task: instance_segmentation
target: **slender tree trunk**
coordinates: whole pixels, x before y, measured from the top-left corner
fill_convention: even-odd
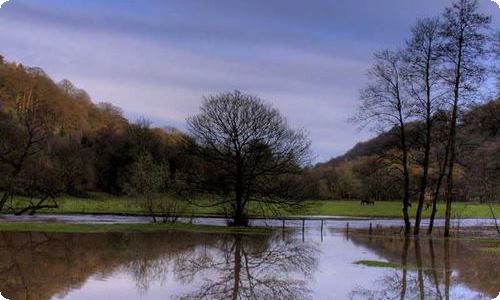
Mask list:
[[[459,83],[460,77],[460,61],[457,69],[456,82],[454,94],[454,101],[451,122],[450,126],[449,143],[450,146],[447,179],[446,205],[445,216],[445,223],[444,236],[449,238],[450,234],[451,209],[453,198],[453,187],[454,189],[453,174],[456,155],[456,130],[458,114]]]
[[[423,167],[423,174],[421,179],[420,190],[415,222],[414,233],[415,235],[419,235],[420,228],[421,216],[427,188],[428,174],[430,157],[431,139],[431,132],[432,128],[431,119],[431,96],[430,92],[429,71],[429,62],[426,69],[426,98],[427,96],[426,105],[426,120],[425,145]]]
[[[462,65],[463,36],[463,31],[462,34],[459,38],[458,43],[458,51],[456,68],[454,85],[453,98],[453,105],[451,121],[450,127],[449,142],[450,147],[449,154],[450,155],[448,165],[446,201],[445,220],[445,225],[444,236],[449,238],[450,232],[451,207],[453,199],[453,190],[454,186],[453,179],[453,173],[455,161],[456,151],[456,130],[458,115],[458,104],[460,93],[460,84],[462,77],[461,71]]]
[[[411,234],[411,225],[408,211],[409,205],[409,191],[410,179],[408,163],[408,151],[406,137],[405,126],[402,117],[401,111],[400,109],[401,124],[400,122],[401,132],[401,142],[403,158],[402,159],[404,178],[404,189],[403,210],[403,214],[405,226],[405,235]]]
[[[494,221],[496,230],[499,235],[500,235],[500,228],[497,221],[496,216],[493,209],[492,203],[488,203],[489,208],[492,215],[492,217]]]
[[[427,233],[428,235],[432,234],[433,229],[434,225],[435,216],[437,211],[437,204],[443,180],[446,174],[446,169],[449,153],[449,145],[446,145],[445,154],[444,159],[441,166],[440,167],[440,171],[435,191],[433,195],[432,206],[432,210],[431,212],[429,225]]]
[[[1,199],[0,200],[0,211],[2,211],[4,206],[10,195],[10,188],[8,188],[8,190],[4,192]]]

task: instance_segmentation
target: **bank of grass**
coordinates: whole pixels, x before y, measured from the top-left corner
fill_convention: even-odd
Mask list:
[[[126,197],[118,197],[105,194],[93,194],[88,198],[79,198],[67,196],[61,197],[57,200],[59,208],[53,209],[44,209],[39,211],[39,213],[72,214],[97,214],[147,214],[143,204],[143,200]],[[379,201],[372,205],[367,205],[361,206],[359,201],[340,201],[334,200],[330,201],[306,200],[307,208],[291,214],[283,211],[282,215],[325,216],[364,217],[401,217],[401,203],[394,201]],[[490,218],[491,214],[487,204],[457,202],[453,204],[452,218]],[[203,207],[191,205],[187,205],[181,213],[187,216],[221,215],[221,211],[215,207]],[[19,197],[13,200],[14,207],[22,207],[27,204],[26,199]],[[444,203],[438,204],[437,218],[444,218]],[[250,215],[259,216],[261,212],[255,208],[249,207]],[[493,206],[496,215],[500,217],[500,203]],[[416,205],[415,202],[413,206],[410,210],[410,216],[414,216],[416,211]],[[423,210],[423,217],[429,217],[431,209]],[[209,204],[209,200],[203,199],[199,201],[204,204]]]
[[[355,261],[354,264],[366,266],[370,267],[389,268],[401,268],[401,265],[394,263],[381,261],[369,260],[361,260],[359,261]]]
[[[487,247],[485,248],[484,248],[479,249],[483,252],[493,254],[500,254],[500,247]]]
[[[218,234],[236,233],[247,234],[269,234],[271,229],[260,227],[238,227],[216,226],[201,225],[173,223],[127,224],[85,224],[63,223],[26,223],[11,222],[7,223],[0,223],[0,231],[15,232],[42,232],[65,233],[108,233],[117,232],[121,233],[128,232],[154,232],[177,231]]]

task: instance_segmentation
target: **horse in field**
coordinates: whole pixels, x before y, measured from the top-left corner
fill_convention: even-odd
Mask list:
[[[361,205],[375,205],[375,201],[367,199],[362,199],[361,201]]]

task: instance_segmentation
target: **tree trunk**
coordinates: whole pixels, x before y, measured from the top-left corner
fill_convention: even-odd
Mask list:
[[[0,211],[2,211],[7,200],[8,200],[10,193],[10,191],[9,190],[4,192],[1,199],[0,200]]]
[[[405,226],[405,235],[411,234],[411,225],[408,211],[409,203],[409,192],[410,178],[408,166],[408,152],[407,148],[406,139],[405,127],[403,122],[401,122],[401,140],[403,156],[402,163],[403,163],[404,183],[404,189],[403,210],[403,214]]]
[[[431,97],[429,77],[429,70],[430,66],[428,61],[427,63],[426,74],[426,120],[425,145],[423,167],[423,174],[421,179],[420,190],[417,209],[416,216],[414,231],[414,235],[419,235],[421,216],[426,193],[427,189],[428,175],[430,156],[431,140],[431,133],[432,129],[431,118]]]
[[[458,104],[460,93],[459,87],[460,88],[462,60],[463,40],[463,36],[460,36],[458,43],[458,51],[456,69],[454,85],[454,98],[451,122],[450,127],[449,141],[450,149],[449,151],[450,155],[447,178],[448,180],[446,196],[445,226],[444,233],[445,238],[450,236],[451,203],[453,200],[453,172],[455,160],[456,152],[456,129],[458,114]]]
[[[429,226],[427,232],[428,235],[432,234],[434,223],[435,217],[437,210],[437,202],[439,197],[439,193],[441,189],[442,182],[446,174],[446,169],[449,153],[449,147],[447,144],[445,152],[445,156],[441,168],[440,166],[440,171],[438,179],[436,186],[435,192],[433,196],[432,205],[432,210],[431,212]]]
[[[421,216],[427,189],[428,173],[429,165],[430,145],[431,144],[427,143],[424,156],[424,162],[423,173],[421,181],[419,196],[418,204],[417,208],[414,232],[415,235],[419,235]]]

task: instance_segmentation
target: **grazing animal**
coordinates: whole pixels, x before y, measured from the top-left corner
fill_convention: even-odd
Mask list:
[[[364,204],[369,205],[375,205],[375,202],[372,200],[363,199],[362,201],[361,199],[361,205],[366,205]]]

